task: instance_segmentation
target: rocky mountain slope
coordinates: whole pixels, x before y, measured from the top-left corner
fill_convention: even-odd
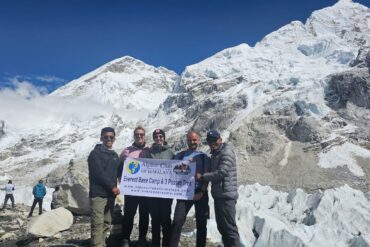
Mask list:
[[[272,188],[282,193],[302,188],[308,193],[327,190],[332,197],[329,201],[335,206],[339,199],[341,208],[346,208],[357,215],[369,215],[365,194],[370,190],[370,127],[370,74],[370,11],[368,7],[346,0],[340,0],[333,6],[313,12],[305,23],[294,21],[268,35],[253,47],[244,44],[224,50],[196,64],[188,66],[180,76],[164,68],[156,68],[130,57],[125,57],[115,60],[80,78],[69,83],[47,96],[28,103],[40,107],[39,121],[32,121],[20,127],[0,113],[0,119],[4,121],[0,136],[0,180],[2,184],[11,177],[17,185],[29,186],[42,177],[54,174],[72,159],[83,161],[98,140],[100,128],[108,125],[116,128],[118,138],[114,148],[119,152],[132,141],[132,129],[138,124],[142,124],[150,132],[155,128],[160,127],[166,130],[169,143],[177,150],[185,147],[184,134],[191,128],[203,134],[210,129],[219,129],[222,133],[223,139],[234,146],[237,156],[239,181],[240,185],[256,183],[271,186],[255,189],[260,194]],[[360,226],[349,216],[338,222],[337,211],[327,203],[316,213],[306,205],[308,195],[296,198],[298,204],[311,210],[300,212],[296,219],[291,219],[287,216],[294,206],[288,206],[282,211],[285,194],[264,209],[265,220],[260,220],[258,208],[251,210],[248,203],[255,205],[255,196],[245,203],[246,191],[238,207],[238,224],[244,224],[247,218],[247,227],[242,229],[245,244],[260,244],[255,246],[277,246],[269,243],[269,237],[279,239],[286,244],[291,239],[300,246],[329,246],[334,240],[337,246],[362,246],[349,243],[361,231],[361,240],[369,245],[370,224],[363,220]],[[352,193],[362,201],[349,206],[340,197],[347,198]],[[214,221],[209,222],[211,235],[217,240]],[[329,232],[321,233],[326,222],[336,233]],[[325,219],[325,212],[333,216]],[[310,214],[316,214],[314,222]]]
[[[309,189],[328,188],[346,183],[365,191],[369,190],[369,144],[368,117],[369,77],[367,57],[369,53],[370,31],[369,21],[370,12],[368,8],[350,1],[340,1],[333,6],[314,12],[305,24],[298,22],[293,22],[268,35],[254,47],[243,44],[223,51],[197,64],[188,66],[182,75],[178,90],[167,98],[154,118],[149,121],[161,125],[165,120],[169,120],[168,129],[175,143],[182,136],[184,130],[192,128],[202,133],[213,128],[222,130],[224,139],[234,144],[238,154],[240,182],[257,182],[287,189],[301,187]]]

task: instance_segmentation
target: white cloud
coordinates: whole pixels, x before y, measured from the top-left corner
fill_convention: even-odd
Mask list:
[[[58,84],[60,83],[64,83],[66,80],[63,79],[58,77],[47,75],[42,75],[44,76],[39,76],[35,77],[37,80],[45,82],[50,82],[48,83],[53,82]]]
[[[63,85],[67,82],[66,80],[55,76],[47,75],[38,76],[22,75],[17,75],[13,76],[7,75],[8,76],[2,78],[0,89],[2,85],[2,87],[7,87],[16,88],[18,83],[26,83],[33,84],[36,89],[42,93],[43,94],[50,92]],[[43,85],[41,86],[35,86],[36,85]]]
[[[8,95],[15,94],[23,98],[28,99],[38,97],[47,93],[47,89],[45,87],[35,86],[30,82],[25,80],[19,79],[21,78],[17,76],[13,78],[8,79],[14,89],[9,88],[5,88],[3,91]]]
[[[106,114],[111,114],[112,107],[102,105],[91,100],[78,100],[64,99],[47,95],[47,89],[43,87],[38,87],[27,81],[20,81],[19,78],[12,78],[12,87],[0,89],[0,120],[4,120],[7,127],[10,127],[15,130],[23,130],[37,128],[47,129],[57,124],[59,125],[68,122],[72,119],[75,121],[80,123],[99,116],[109,116]]]

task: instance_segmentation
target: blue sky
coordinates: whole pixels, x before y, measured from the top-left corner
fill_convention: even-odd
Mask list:
[[[105,0],[0,0],[0,87],[11,87],[16,81],[26,81],[50,91],[116,58],[129,55],[155,66],[163,66],[180,74],[187,65],[196,63],[226,48],[245,43],[252,46],[269,33],[294,20],[305,21],[313,11],[335,4],[336,0],[310,0],[306,1],[288,0],[211,0],[207,1],[179,0],[133,0],[129,1]],[[354,1],[370,7],[370,0]]]

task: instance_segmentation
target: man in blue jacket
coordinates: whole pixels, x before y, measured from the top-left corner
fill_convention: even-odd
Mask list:
[[[110,229],[112,214],[116,195],[120,194],[120,190],[117,186],[117,182],[119,163],[119,158],[117,153],[111,148],[115,140],[115,132],[113,128],[109,127],[106,127],[101,130],[101,138],[102,144],[97,144],[88,156],[89,181],[90,189],[89,193],[91,212],[91,246],[98,246],[100,247],[105,246],[105,239]]]
[[[177,247],[179,244],[182,228],[186,220],[186,216],[193,205],[195,206],[196,228],[197,226],[196,239],[196,247],[206,247],[207,225],[207,220],[209,217],[208,194],[207,190],[208,182],[196,181],[195,186],[195,191],[193,200],[177,200],[172,227],[172,232],[170,244],[170,247]],[[176,154],[175,159],[194,161],[196,164],[196,172],[202,174],[209,171],[210,161],[209,157],[204,153],[198,150],[200,143],[200,137],[198,133],[194,131],[192,131],[187,134],[187,141],[188,149]]]
[[[39,180],[38,184],[34,186],[33,190],[34,200],[32,205],[31,210],[28,216],[28,217],[32,217],[33,211],[37,203],[38,203],[39,207],[39,215],[43,214],[42,213],[42,209],[43,199],[46,194],[46,189],[43,183],[43,180]]]

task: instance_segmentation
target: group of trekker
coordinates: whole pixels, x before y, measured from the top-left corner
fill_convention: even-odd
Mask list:
[[[194,200],[177,200],[173,220],[171,220],[171,208],[173,199],[126,195],[124,197],[124,212],[122,224],[122,247],[128,247],[131,243],[130,238],[134,222],[134,217],[139,207],[139,238],[135,246],[147,246],[147,236],[150,214],[152,230],[152,241],[150,246],[169,246],[174,247],[179,245],[182,228],[186,220],[186,216],[194,204],[195,208],[196,228],[196,247],[202,247],[206,245],[207,231],[207,221],[209,217],[208,192],[208,183],[211,182],[211,192],[214,199],[214,205],[217,227],[221,235],[224,246],[229,247],[240,246],[240,240],[235,218],[236,212],[236,203],[238,198],[236,164],[235,154],[230,146],[222,141],[220,134],[216,131],[208,131],[206,140],[211,152],[211,157],[198,150],[201,142],[200,135],[194,131],[188,132],[186,136],[188,148],[175,154],[167,143],[165,132],[161,129],[154,129],[152,136],[154,143],[150,146],[146,141],[144,128],[140,126],[135,128],[133,133],[134,143],[123,150],[120,156],[112,149],[116,136],[115,130],[109,126],[102,129],[100,139],[102,143],[95,146],[88,158],[90,189],[89,193],[91,210],[91,246],[105,246],[105,240],[111,224],[111,217],[115,202],[115,197],[121,193],[117,183],[121,176],[124,162],[128,157],[133,158],[161,159],[170,160],[188,160],[196,163]]]

